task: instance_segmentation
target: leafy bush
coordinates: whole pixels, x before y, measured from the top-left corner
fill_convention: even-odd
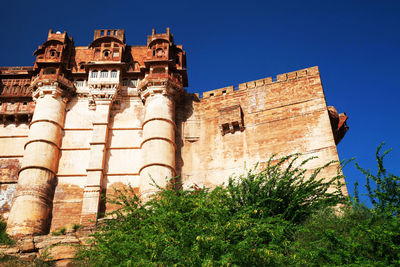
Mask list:
[[[400,219],[397,217],[382,217],[380,213],[361,205],[350,208],[346,208],[339,216],[335,211],[329,210],[322,211],[318,214],[310,218],[303,226],[299,227],[295,235],[296,242],[293,242],[292,253],[292,257],[299,260],[296,264],[311,266],[340,266],[344,265],[365,266],[400,266]]]
[[[288,262],[287,256],[290,251],[290,247],[296,229],[296,225],[306,220],[317,210],[336,205],[345,201],[340,191],[339,176],[327,181],[315,178],[323,167],[306,178],[306,170],[302,169],[306,161],[302,162],[295,168],[298,154],[281,159],[275,166],[270,158],[267,169],[257,173],[254,169],[241,176],[230,179],[227,187],[218,187],[213,190],[203,189],[174,190],[175,186],[162,189],[147,202],[143,204],[139,197],[130,189],[121,190],[112,202],[122,207],[112,214],[113,218],[105,222],[95,234],[92,244],[87,248],[83,248],[78,255],[80,264],[98,266],[165,265],[211,266],[216,265],[280,265]],[[328,193],[328,188],[335,189]]]
[[[380,152],[384,144],[383,142],[377,149],[376,153],[377,167],[377,174],[373,175],[369,169],[367,170],[364,169],[356,163],[356,167],[365,175],[366,179],[366,187],[368,192],[368,196],[375,209],[379,212],[391,216],[391,215],[398,216],[400,215],[400,176],[395,175],[388,172],[384,167],[383,163],[384,157],[392,150],[390,149],[382,153]],[[359,199],[357,192],[356,199]]]
[[[341,189],[341,179],[344,177],[338,172],[337,176],[329,179],[322,179],[318,176],[322,170],[332,164],[333,162],[328,163],[312,172],[310,176],[306,176],[307,170],[303,168],[305,164],[314,158],[310,158],[297,164],[300,155],[296,154],[282,158],[276,164],[272,164],[274,158],[272,157],[268,160],[266,168],[258,173],[254,171],[257,166],[246,175],[242,175],[236,178],[230,178],[227,187],[228,194],[227,205],[233,208],[233,212],[238,212],[244,209],[258,210],[265,216],[280,216],[285,220],[295,223],[299,223],[305,220],[313,213],[320,209],[337,205],[339,203],[345,203],[346,199],[343,197]],[[329,188],[333,192],[328,192]]]
[[[10,239],[6,232],[6,227],[7,225],[4,219],[0,218],[0,244],[4,244],[9,245],[16,243],[14,241]]]
[[[388,173],[384,167],[383,160],[390,150],[381,153],[382,144],[377,148],[376,155],[378,170],[376,175],[371,174],[370,170],[365,170],[355,163],[359,170],[365,175],[367,181],[366,190],[374,208],[368,208],[360,202],[357,187],[355,191],[355,201],[352,206],[344,208],[341,212],[330,209],[323,210],[309,219],[301,226],[296,229],[295,240],[291,249],[291,259],[296,258],[297,262],[291,262],[291,265],[326,266],[350,265],[357,266],[400,266],[400,219],[399,214],[400,208],[399,204],[400,192],[399,176]]]

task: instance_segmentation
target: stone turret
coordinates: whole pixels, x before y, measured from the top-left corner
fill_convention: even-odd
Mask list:
[[[30,126],[28,140],[25,146],[25,150],[21,168],[19,172],[18,188],[8,220],[7,231],[9,235],[35,235],[47,233],[51,216],[55,184],[55,176],[57,172],[62,133],[65,117],[65,109],[66,103],[75,90],[73,83],[65,78],[67,66],[69,50],[72,41],[67,35],[50,31],[47,41],[35,52],[37,59],[34,70],[37,75],[30,87],[33,92],[33,99],[37,102]]]
[[[186,72],[181,72],[182,66],[182,50],[177,48],[174,44],[172,35],[167,27],[167,33],[163,34],[156,34],[154,30],[151,36],[148,37],[148,47],[147,60],[145,61],[148,72],[144,79],[138,84],[138,92],[145,105],[145,117],[142,125],[143,129],[143,140],[141,144],[142,154],[142,167],[139,172],[140,176],[140,191],[143,198],[146,199],[147,195],[155,191],[154,182],[159,186],[165,186],[168,178],[176,177],[175,162],[175,153],[176,149],[175,136],[176,127],[175,122],[175,104],[183,90],[183,86],[187,86]]]

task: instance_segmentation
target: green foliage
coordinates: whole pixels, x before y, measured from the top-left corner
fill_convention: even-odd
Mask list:
[[[297,164],[300,155],[296,154],[282,158],[276,164],[272,164],[274,157],[269,158],[265,169],[257,173],[251,169],[246,176],[242,175],[235,179],[230,177],[227,187],[228,194],[227,205],[233,208],[234,212],[238,212],[244,209],[259,210],[263,216],[281,216],[284,220],[296,223],[302,222],[317,210],[346,202],[340,189],[342,185],[340,181],[343,177],[339,172],[337,176],[330,179],[326,179],[316,178],[321,171],[333,163],[333,161],[315,170],[308,177],[306,174],[307,170],[302,167],[313,158],[302,161],[300,164]],[[331,192],[327,190],[331,188]]]
[[[277,265],[285,263],[297,224],[305,220],[318,209],[324,208],[344,202],[338,186],[338,177],[325,182],[315,178],[322,168],[317,170],[308,177],[302,167],[307,161],[300,163],[298,167],[294,167],[298,156],[294,155],[283,159],[273,166],[270,159],[267,169],[258,173],[253,169],[245,175],[230,179],[227,187],[218,187],[213,190],[204,189],[174,190],[175,186],[161,190],[146,203],[142,203],[132,189],[122,190],[111,202],[122,207],[112,214],[113,218],[103,224],[94,236],[93,242],[89,248],[81,250],[78,257],[82,264],[97,266],[166,265],[208,266],[221,265],[256,265]],[[331,192],[327,192],[327,188],[336,189]]]
[[[56,231],[53,231],[51,234],[54,236],[58,236],[67,234],[66,233],[66,228],[63,227]]]
[[[0,218],[0,244],[10,245],[16,243],[11,239],[10,239],[6,232],[6,227],[7,225],[4,219]]]
[[[383,143],[377,147],[376,156],[378,170],[376,175],[371,174],[370,169],[366,170],[361,167],[356,163],[357,168],[365,175],[366,179],[366,186],[371,203],[372,203],[377,211],[389,215],[400,216],[400,176],[395,175],[388,172],[384,167],[383,163],[384,157],[392,150],[390,149],[382,153],[381,152],[382,146],[385,144]],[[356,193],[356,197],[358,198],[358,193]]]
[[[374,208],[369,209],[359,201],[358,184],[355,184],[353,203],[352,207],[347,207],[340,211],[329,209],[322,210],[296,229],[295,240],[291,249],[291,257],[300,260],[296,263],[292,261],[291,265],[326,266],[350,265],[357,266],[400,266],[400,225],[399,208],[400,191],[399,176],[388,173],[384,167],[383,160],[390,150],[381,153],[382,144],[377,148],[376,155],[378,170],[376,175],[372,175],[370,170],[365,170],[356,163],[357,168],[365,175],[367,183],[366,188]]]
[[[73,227],[72,228],[74,232],[78,231],[81,227],[82,229],[82,225],[78,224],[73,224]]]
[[[5,267],[50,267],[55,266],[54,262],[48,261],[46,261],[42,258],[35,258],[34,260],[30,260],[20,259],[19,257],[13,256],[0,255],[0,266]]]
[[[378,174],[374,175],[358,166],[367,179],[367,191],[375,208],[370,209],[360,203],[356,186],[353,203],[341,195],[341,175],[328,179],[316,178],[328,164],[309,174],[304,168],[309,159],[299,163],[299,155],[293,155],[280,159],[275,165],[273,157],[268,161],[267,168],[259,172],[255,168],[242,175],[230,178],[228,184],[211,190],[205,188],[201,189],[173,190],[180,187],[175,185],[162,189],[144,204],[131,188],[121,190],[111,202],[119,205],[120,209],[111,214],[112,218],[100,225],[99,231],[94,234],[92,242],[89,247],[80,249],[77,259],[80,265],[89,266],[400,266],[399,176],[388,173],[383,166],[383,158],[389,152],[379,153],[382,146],[378,146],[376,155],[378,163]]]
[[[339,215],[337,211],[329,210],[322,211],[308,220],[303,226],[299,227],[295,235],[295,241],[291,249],[292,258],[298,259],[297,263],[293,261],[292,265],[323,266],[340,266],[344,265],[363,266],[400,266],[400,219],[397,217],[384,217],[373,209],[369,209],[362,205],[358,205],[352,208],[345,208]]]

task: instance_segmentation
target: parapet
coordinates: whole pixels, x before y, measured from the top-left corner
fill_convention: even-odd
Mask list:
[[[312,67],[288,73],[280,74],[273,78],[269,77],[266,78],[239,84],[238,87],[230,86],[222,88],[204,92],[203,91],[201,99],[205,99],[213,97],[218,96],[224,95],[232,92],[255,88],[260,86],[272,84],[276,83],[285,82],[289,80],[293,80],[307,76],[314,76],[319,74],[318,66]]]

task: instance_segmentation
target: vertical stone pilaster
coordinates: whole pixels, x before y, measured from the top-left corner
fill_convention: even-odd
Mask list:
[[[36,106],[30,126],[28,141],[25,145],[25,150],[21,168],[19,174],[18,186],[16,195],[11,209],[7,227],[7,233],[13,236],[20,235],[35,235],[47,233],[50,225],[52,204],[55,186],[55,177],[58,167],[59,153],[62,134],[65,116],[65,109],[67,98],[63,98],[63,92],[58,86],[58,82],[53,84],[39,87],[36,91]]]
[[[87,170],[87,181],[84,189],[80,224],[87,226],[93,225],[95,224],[99,214],[101,199],[101,194],[105,185],[104,184],[104,169],[109,128],[110,110],[118,91],[119,76],[109,80],[89,80],[90,96],[92,99],[92,104],[88,107],[95,111],[93,122],[93,127],[92,138],[90,144],[90,155],[89,164]]]
[[[104,166],[106,152],[106,148],[108,136],[108,128],[110,113],[112,102],[111,100],[106,100],[101,102],[97,102],[95,117],[93,123],[93,128],[92,139],[90,143],[90,156],[89,165],[87,169],[87,182],[85,187],[82,205],[81,220],[81,225],[93,225],[96,221],[99,212],[101,197],[101,193],[103,188]]]

